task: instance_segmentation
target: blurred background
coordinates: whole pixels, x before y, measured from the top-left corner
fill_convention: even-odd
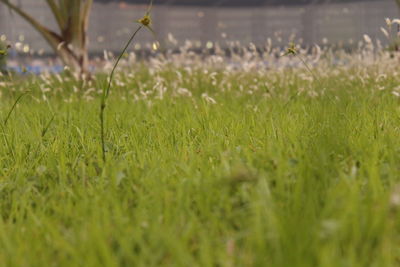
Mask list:
[[[222,47],[230,42],[238,42],[242,45],[253,43],[258,46],[263,46],[268,42],[274,45],[285,45],[291,40],[307,45],[317,44],[334,45],[349,47],[356,46],[365,33],[373,39],[381,39],[383,43],[387,41],[380,28],[385,26],[385,18],[396,18],[399,14],[399,10],[395,0],[155,0],[152,15],[154,23],[153,27],[159,40],[165,40],[165,45],[170,48],[184,45],[187,40],[191,40],[191,45],[198,48],[212,48],[217,41]],[[118,52],[136,27],[135,20],[139,19],[147,9],[148,0],[94,0],[90,21],[89,32],[89,55],[102,54],[104,50]],[[4,5],[0,3],[0,40],[7,40],[12,43],[18,52],[14,52],[10,57],[50,55],[54,53],[49,46],[35,30],[16,14],[12,12]],[[57,28],[54,18],[43,1],[35,0],[14,0],[13,2],[27,11],[49,28]],[[142,31],[131,49],[135,50],[151,49],[156,37],[147,31]]]

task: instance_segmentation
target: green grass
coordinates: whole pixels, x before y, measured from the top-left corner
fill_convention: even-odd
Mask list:
[[[378,80],[378,70],[361,72],[349,70],[325,75],[323,79],[326,91],[300,78],[308,72],[292,70],[262,74],[248,72],[232,73],[216,72],[215,84],[203,70],[188,72],[178,69],[165,70],[154,75],[141,68],[132,79],[121,73],[117,79],[126,84],[113,87],[108,104],[106,118],[107,162],[103,166],[99,130],[99,93],[73,92],[73,81],[43,81],[36,79],[4,86],[0,106],[2,119],[6,115],[21,91],[29,89],[32,93],[20,100],[0,138],[0,266],[333,266],[398,266],[400,259],[400,190],[400,100],[390,92],[399,78],[394,73]],[[139,91],[151,90],[157,76],[168,89],[161,100],[158,91],[152,91],[145,97]],[[192,97],[176,94],[176,88],[185,87],[192,93]],[[47,84],[53,90],[43,94],[37,86]],[[209,103],[201,96],[205,92],[218,103]],[[183,78],[179,81],[176,71],[180,71]],[[384,86],[387,90],[378,90],[376,86]]]

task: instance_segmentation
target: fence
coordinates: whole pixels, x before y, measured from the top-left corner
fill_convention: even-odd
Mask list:
[[[287,42],[291,35],[303,39],[306,44],[320,43],[324,40],[333,43],[353,43],[362,38],[363,34],[367,34],[372,38],[385,39],[379,28],[385,25],[384,18],[398,18],[398,9],[394,0],[377,0],[364,2],[337,4],[328,4],[282,7],[220,7],[206,7],[156,6],[153,11],[154,27],[159,39],[165,39],[170,32],[181,45],[186,40],[192,40],[199,45],[203,45],[210,41],[223,44],[229,41],[239,41],[244,44],[251,42],[261,46],[269,37],[274,42]],[[110,50],[118,50],[136,27],[134,21],[142,16],[147,7],[120,3],[100,4],[96,3],[92,12],[90,30],[90,52],[95,53],[101,52],[105,49]],[[45,52],[51,52],[50,48],[34,30],[15,14],[10,13],[4,5],[0,5],[0,35],[5,34],[10,41],[29,44],[30,49],[37,50],[41,49]],[[57,26],[41,0],[17,0],[18,3],[46,25]],[[138,38],[137,49],[153,41],[154,37],[149,33],[142,32]]]

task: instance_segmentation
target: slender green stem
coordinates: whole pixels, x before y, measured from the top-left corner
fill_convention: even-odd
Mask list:
[[[319,86],[323,89],[324,85],[319,77],[309,66],[305,59],[300,55],[296,52],[293,54],[298,57],[306,68],[311,74],[317,82]],[[335,99],[328,95],[328,99],[329,99],[333,101]]]
[[[103,162],[107,161],[106,160],[106,151],[105,146],[104,129],[104,116],[105,104],[102,103],[101,105],[100,114],[100,119],[101,133],[102,151]]]
[[[113,68],[111,72],[107,88],[105,92],[103,92],[103,98],[107,98],[108,97],[111,86],[111,85],[115,71],[119,63],[126,51],[137,34],[142,28],[144,26],[140,25],[130,38],[129,40],[122,51],[117,59],[116,63],[115,63]]]
[[[137,29],[132,35],[126,44],[116,61],[111,72],[109,79],[107,88],[103,90],[100,109],[100,122],[101,132],[102,152],[103,162],[106,162],[106,158],[105,137],[104,116],[105,112],[106,104],[109,94],[111,86],[115,71],[120,61],[128,48],[137,34],[143,27],[143,25],[140,25]]]
[[[6,126],[11,115],[13,111],[18,103],[22,98],[24,96],[30,92],[25,92],[23,93],[18,97],[9,111],[4,121],[4,126]]]
[[[46,134],[52,123],[54,121],[55,115],[52,116],[52,117],[46,125],[42,131],[41,135],[42,139]]]
[[[295,53],[295,56],[297,56],[306,68],[311,74],[314,78],[318,82],[321,87],[322,85],[321,80],[319,78],[312,70],[307,63],[303,57],[297,53]]]

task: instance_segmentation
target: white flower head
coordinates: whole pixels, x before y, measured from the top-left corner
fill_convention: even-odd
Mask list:
[[[388,27],[391,27],[392,23],[392,21],[388,18],[386,18],[385,21]]]
[[[371,44],[372,42],[371,38],[366,34],[364,34],[363,37],[366,43]]]
[[[392,22],[392,24],[396,24],[400,25],[400,19],[393,19]]]
[[[383,34],[388,38],[389,38],[389,34],[387,30],[382,27],[380,28]]]
[[[215,104],[217,103],[216,100],[211,97],[206,93],[204,93],[203,92],[202,97],[206,102],[211,104]]]

